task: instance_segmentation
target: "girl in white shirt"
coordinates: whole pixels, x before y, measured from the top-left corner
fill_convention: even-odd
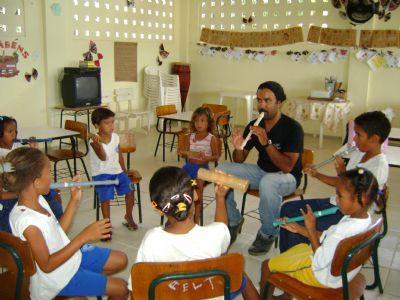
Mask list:
[[[386,201],[382,195],[378,194],[378,184],[376,179],[371,172],[363,168],[358,168],[347,171],[340,175],[336,190],[336,197],[337,205],[344,216],[337,224],[330,227],[321,233],[316,230],[316,219],[312,211],[311,207],[307,204],[307,212],[300,210],[305,218],[305,227],[295,223],[288,223],[281,226],[287,230],[300,234],[306,237],[310,240],[311,245],[303,243],[297,245],[263,263],[262,270],[261,287],[271,273],[277,272],[284,273],[308,285],[324,288],[338,288],[342,286],[341,277],[333,277],[330,272],[332,262],[336,248],[341,240],[359,233],[367,229],[371,223],[371,219],[368,210],[372,203],[376,203],[378,208],[384,209]],[[350,282],[362,267],[360,267],[346,274]],[[271,299],[274,288],[272,285],[268,292],[269,299]]]
[[[216,197],[215,222],[205,226],[199,226],[194,221],[194,210],[193,204],[197,199],[197,195],[194,189],[196,181],[192,179],[185,171],[177,167],[162,167],[152,177],[149,184],[150,194],[153,208],[168,218],[165,228],[160,226],[149,230],[144,237],[137,253],[136,262],[166,262],[187,261],[217,257],[227,252],[230,240],[230,236],[227,224],[228,220],[225,203],[225,196],[229,188],[219,185],[216,188]],[[244,299],[258,299],[258,293],[248,277],[244,275],[241,291]],[[129,278],[129,289],[131,289],[131,280],[140,280],[140,278]]]
[[[104,274],[110,274],[121,271],[127,264],[127,258],[124,253],[86,244],[90,241],[110,237],[111,225],[108,219],[102,220],[88,226],[71,241],[66,234],[72,223],[74,215],[82,195],[81,188],[71,188],[71,198],[64,213],[58,222],[47,203],[41,195],[49,192],[51,179],[49,159],[38,149],[23,147],[11,151],[2,162],[12,166],[11,172],[1,173],[1,182],[7,190],[18,194],[18,202],[11,211],[10,218],[12,233],[29,244],[37,269],[36,273],[30,278],[30,299],[35,300],[52,299],[56,296],[96,296],[107,295],[114,300],[126,299],[128,293],[126,281],[118,278],[108,277]],[[74,177],[75,182],[80,177]]]

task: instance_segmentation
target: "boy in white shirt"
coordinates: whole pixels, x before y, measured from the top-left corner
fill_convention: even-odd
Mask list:
[[[119,150],[119,136],[114,132],[114,112],[106,108],[99,108],[92,112],[91,119],[93,124],[99,133],[91,139],[89,153],[92,175],[94,181],[109,180],[113,180],[118,179],[119,185],[114,185],[96,186],[95,189],[100,201],[103,218],[110,219],[110,200],[114,199],[114,193],[116,189],[118,195],[125,195],[126,207],[125,222],[122,223],[130,230],[137,230],[138,226],[134,221],[132,213],[134,204],[134,186],[131,182],[126,172],[125,164],[122,155]]]

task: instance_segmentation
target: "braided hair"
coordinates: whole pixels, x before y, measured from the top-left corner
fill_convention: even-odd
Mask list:
[[[191,177],[187,173],[187,172],[180,168],[171,166],[169,167],[163,167],[156,171],[152,177],[149,184],[150,196],[153,207],[163,212],[165,215],[174,217],[178,221],[185,221],[189,215],[190,209],[193,203],[193,189]]]
[[[359,204],[364,208],[364,202],[363,204],[362,199],[363,193],[366,197],[367,201],[367,208],[369,208],[373,202],[376,204],[379,210],[377,213],[381,213],[385,209],[386,205],[386,200],[384,194],[379,190],[378,183],[374,175],[368,170],[364,168],[354,168],[356,169],[349,170],[345,172],[340,175],[340,179],[345,181],[347,187],[356,197]]]

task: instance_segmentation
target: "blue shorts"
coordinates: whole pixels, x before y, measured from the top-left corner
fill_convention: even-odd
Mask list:
[[[101,273],[111,253],[111,249],[98,247],[88,244],[86,244],[81,247],[82,259],[78,270],[65,287],[60,291],[59,296],[101,296],[105,294],[107,283],[107,276]]]
[[[95,186],[96,193],[98,194],[99,200],[100,202],[104,202],[108,200],[113,200],[115,191],[117,192],[118,196],[126,195],[128,193],[135,190],[134,184],[130,180],[126,173],[123,172],[118,174],[101,174],[92,177],[93,181],[112,180],[119,179],[119,185],[103,185]]]
[[[198,171],[200,168],[209,169],[209,166],[207,165],[199,165],[191,163],[186,163],[182,168],[189,174],[192,179],[196,179],[197,177]]]

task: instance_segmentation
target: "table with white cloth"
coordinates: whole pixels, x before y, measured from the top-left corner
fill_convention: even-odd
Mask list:
[[[347,117],[351,109],[352,104],[349,101],[341,102],[314,100],[307,99],[307,97],[298,97],[289,99],[288,104],[288,112],[289,116],[300,122],[303,120],[314,120],[319,122],[319,147],[323,148],[323,140],[324,126],[335,132],[340,122],[342,125],[342,139],[344,137],[346,130]]]

